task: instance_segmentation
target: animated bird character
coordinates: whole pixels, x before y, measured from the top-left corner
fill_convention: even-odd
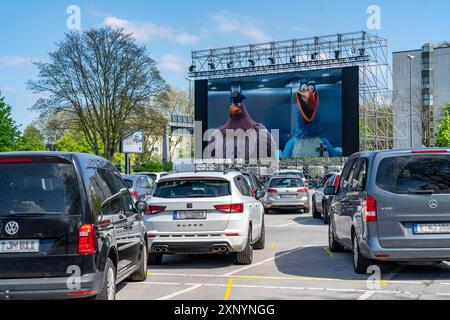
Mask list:
[[[227,149],[232,149],[234,152],[234,158],[243,153],[245,154],[245,160],[249,160],[255,155],[258,157],[273,157],[278,148],[278,145],[275,140],[265,126],[253,120],[246,107],[244,102],[247,98],[242,92],[240,86],[233,86],[232,91],[230,96],[231,104],[229,108],[229,119],[224,125],[218,128],[223,138],[223,155],[227,156]],[[242,150],[238,140],[239,133],[245,133],[246,138],[245,146],[245,150]],[[230,138],[226,136],[234,133],[235,135],[231,144],[229,144]],[[261,146],[266,146],[266,152],[261,151]]]
[[[297,111],[297,116],[298,128],[292,139],[287,144],[282,154],[282,158],[299,158],[315,156],[319,156],[318,146],[322,145],[328,156],[333,157],[342,156],[342,149],[333,147],[330,142],[326,139],[318,117],[319,99],[319,93],[313,81],[308,83],[304,83],[300,86],[300,90],[296,93]]]

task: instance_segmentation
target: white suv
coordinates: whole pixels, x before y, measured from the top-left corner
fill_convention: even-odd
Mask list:
[[[201,254],[210,253],[231,254],[234,258],[236,264],[251,264],[253,259],[253,249],[264,249],[265,241],[264,209],[260,201],[255,198],[245,178],[239,172],[221,173],[220,172],[186,173],[173,174],[160,180],[149,203],[148,210],[144,218],[148,236],[149,264],[162,264],[163,254]]]

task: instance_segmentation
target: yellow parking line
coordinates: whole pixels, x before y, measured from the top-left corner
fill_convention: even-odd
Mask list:
[[[334,255],[327,247],[323,247],[323,248],[327,253],[330,257],[334,257]]]

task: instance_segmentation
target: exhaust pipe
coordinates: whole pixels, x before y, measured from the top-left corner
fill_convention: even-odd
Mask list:
[[[220,247],[220,252],[222,253],[226,253],[228,251],[227,247],[223,246]]]
[[[167,247],[163,247],[161,250],[162,253],[167,253],[168,252],[168,248]]]
[[[162,246],[156,246],[154,249],[155,252],[158,253],[167,253],[169,251],[168,247]]]
[[[157,253],[160,253],[161,252],[161,248],[159,247],[155,247],[154,251]]]
[[[216,246],[214,247],[213,248],[213,252],[215,253],[219,253],[220,252],[220,248]]]

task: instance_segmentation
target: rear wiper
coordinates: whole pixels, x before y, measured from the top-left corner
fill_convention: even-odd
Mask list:
[[[437,192],[434,190],[408,190],[408,193],[411,194],[434,194]]]

